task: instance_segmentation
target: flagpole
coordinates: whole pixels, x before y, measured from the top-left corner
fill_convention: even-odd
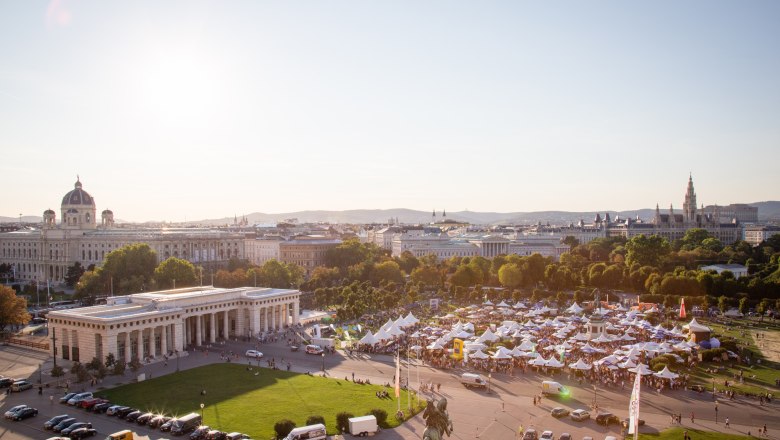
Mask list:
[[[410,368],[409,364],[410,360],[409,353],[409,348],[407,344],[407,363],[406,367],[407,371],[407,396],[408,408],[411,415],[412,404],[411,401],[410,378]]]

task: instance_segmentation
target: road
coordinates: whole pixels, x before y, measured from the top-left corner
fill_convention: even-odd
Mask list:
[[[567,419],[554,419],[549,414],[550,409],[558,405],[569,409],[588,408],[595,394],[592,388],[582,387],[563,376],[552,378],[572,388],[571,399],[544,399],[539,407],[533,405],[532,396],[539,393],[541,381],[549,378],[537,374],[517,375],[494,374],[490,382],[491,391],[467,389],[460,384],[458,379],[463,370],[438,370],[424,365],[416,366],[413,362],[408,371],[410,383],[416,388],[418,381],[441,383],[441,391],[427,397],[446,397],[449,403],[448,410],[455,426],[454,439],[514,439],[518,426],[533,427],[539,431],[550,429],[557,435],[568,431],[575,439],[588,435],[597,439],[609,435],[620,435],[618,427],[605,428],[597,426],[593,420],[580,424]],[[766,423],[770,438],[779,438],[776,433],[780,428],[780,413],[775,402],[767,406],[759,406],[757,401],[719,401],[719,424],[715,423],[715,407],[711,394],[686,391],[666,392],[662,395],[643,387],[641,418],[648,422],[641,432],[656,432],[671,426],[669,413],[683,414],[683,426],[694,428],[745,434]],[[342,380],[354,372],[357,379],[369,379],[374,384],[391,383],[396,368],[390,356],[357,354],[351,357],[340,352],[324,356],[308,355],[302,351],[293,352],[283,343],[260,345],[265,355],[262,365],[269,359],[275,359],[280,366],[290,362],[294,371],[308,372]],[[38,417],[20,422],[0,421],[0,439],[33,439],[48,438],[41,428],[44,421],[52,416],[66,412],[63,405],[49,402],[49,396],[62,394],[49,387],[41,397],[34,390],[0,397],[0,409],[23,403],[38,407],[41,413]],[[38,367],[44,361],[43,371],[51,369],[51,359],[43,353],[17,347],[1,347],[0,352],[0,374],[17,377],[29,377],[37,383]],[[228,350],[240,353],[255,346],[239,342],[230,342],[225,345],[212,347],[210,355],[198,351],[180,360],[180,368],[185,369],[219,361],[218,352]],[[630,390],[612,389],[596,390],[598,406],[622,417],[626,417]],[[418,416],[396,429],[383,431],[376,439],[419,439],[424,428],[422,418]],[[93,423],[101,436],[129,427],[125,422],[103,415],[95,415],[70,408],[70,412],[78,413],[85,420]],[[161,363],[144,366],[141,372],[156,376],[176,373],[176,361],[171,359],[166,367]],[[162,438],[161,434],[133,424],[132,429],[153,439]],[[100,386],[109,387],[119,382],[128,382],[128,377],[108,377]],[[727,429],[722,425],[725,418],[729,416],[731,427]],[[692,410],[696,416],[695,424],[690,423],[689,416]],[[408,376],[405,363],[401,377]],[[405,409],[408,402],[402,402],[401,407]],[[322,374],[323,359],[326,370]]]

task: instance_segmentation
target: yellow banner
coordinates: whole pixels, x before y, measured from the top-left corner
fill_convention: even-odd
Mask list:
[[[454,339],[453,344],[453,351],[452,358],[458,360],[462,360],[464,355],[463,352],[464,348],[464,344],[463,340],[459,339]]]

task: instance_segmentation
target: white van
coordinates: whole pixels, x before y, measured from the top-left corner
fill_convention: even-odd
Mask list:
[[[324,351],[322,347],[318,345],[310,344],[312,345],[307,345],[305,348],[305,352],[308,354],[312,354],[317,355],[322,354]]]
[[[311,425],[293,429],[284,440],[324,440],[327,438],[325,425],[321,424],[314,424],[316,425]]]
[[[547,395],[568,396],[571,392],[565,387],[558,382],[550,381],[542,381],[542,394]]]
[[[487,382],[481,375],[472,373],[463,373],[461,376],[460,381],[466,388],[475,387],[487,388]]]

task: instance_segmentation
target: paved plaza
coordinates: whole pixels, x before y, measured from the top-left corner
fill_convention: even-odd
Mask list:
[[[583,423],[573,422],[568,418],[554,419],[549,412],[556,405],[570,409],[589,408],[595,396],[600,409],[611,411],[622,418],[627,416],[629,390],[583,388],[563,374],[554,379],[572,388],[572,397],[566,401],[546,397],[538,407],[533,404],[533,396],[539,393],[541,381],[547,377],[537,374],[492,374],[490,391],[467,389],[459,383],[459,376],[464,370],[440,370],[412,363],[408,371],[409,381],[414,388],[419,382],[441,384],[441,391],[423,397],[447,397],[449,404],[448,409],[455,426],[451,439],[514,439],[519,427],[552,430],[557,438],[560,433],[569,432],[576,440],[588,435],[598,440],[608,435],[620,436],[620,428],[613,426],[608,429],[597,425],[593,419]],[[670,414],[682,414],[682,426],[687,428],[713,430],[745,435],[749,432],[755,436],[758,428],[766,423],[769,433],[768,438],[780,438],[780,413],[776,403],[760,407],[758,400],[719,401],[718,423],[715,422],[715,407],[711,394],[686,391],[666,391],[663,395],[644,387],[640,417],[646,421],[640,432],[657,432],[676,425],[671,422]],[[40,409],[39,417],[19,422],[2,421],[1,439],[36,439],[49,437],[40,426],[48,418],[66,411],[59,403],[50,403],[49,396],[60,396],[64,390],[45,387],[42,397],[32,390],[0,397],[0,407],[5,408],[24,402]],[[325,376],[341,380],[355,372],[355,378],[370,380],[374,384],[392,383],[395,365],[391,356],[356,353],[350,356],[338,351],[325,357]],[[48,372],[52,366],[52,358],[43,352],[12,346],[4,346],[0,351],[0,370],[5,376],[28,377],[37,384],[39,367]],[[265,356],[260,365],[265,366],[265,359],[291,363],[294,372],[322,374],[322,357],[292,351],[282,342],[259,345]],[[225,350],[242,354],[255,345],[243,342],[229,342],[224,345],[214,345],[207,350],[194,352],[178,360],[179,370],[222,361],[218,355]],[[382,431],[376,439],[420,439],[424,428],[423,419],[418,415],[396,429]],[[94,423],[101,435],[127,428],[126,422],[101,415],[93,415],[70,409]],[[140,372],[152,377],[176,373],[177,361],[172,358],[166,365],[161,362],[143,366]],[[93,390],[130,382],[132,377],[129,371],[124,377],[109,376],[94,387],[84,384],[72,384],[74,390]],[[164,434],[133,425],[132,429],[153,439],[164,438]],[[726,428],[722,420],[730,418],[730,427]],[[695,412],[695,424],[690,421],[690,412]],[[405,363],[401,377],[408,376]],[[409,403],[403,401],[401,406],[404,410]],[[194,411],[200,402],[193,402]]]

